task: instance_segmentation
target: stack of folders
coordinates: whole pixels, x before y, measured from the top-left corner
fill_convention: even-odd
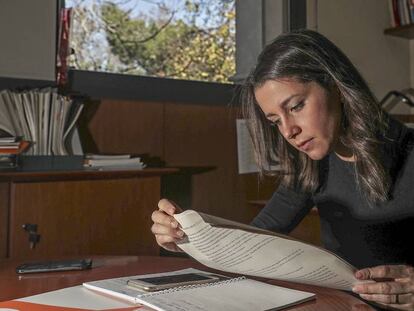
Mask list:
[[[22,140],[20,137],[9,136],[5,137],[0,137],[0,169],[14,168],[18,166],[18,159],[19,155],[27,149],[30,145],[28,141]]]
[[[84,167],[86,168],[102,170],[112,170],[143,169],[146,165],[142,162],[140,157],[133,157],[127,154],[123,155],[118,155],[86,154],[84,161]]]
[[[65,144],[69,139],[73,132],[76,122],[79,117],[83,107],[83,104],[68,97],[58,94],[56,89],[52,88],[47,88],[43,89],[36,89],[19,92],[4,90],[0,92],[0,130],[7,133],[12,136],[21,136],[24,140],[32,142],[26,154],[31,155],[68,155],[70,152],[70,147]]]

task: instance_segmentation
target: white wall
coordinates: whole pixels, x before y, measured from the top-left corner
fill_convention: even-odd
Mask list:
[[[341,48],[361,72],[379,100],[390,90],[399,90],[407,88],[413,85],[412,77],[414,69],[410,63],[410,55],[414,53],[414,45],[408,40],[384,35],[382,31],[390,25],[387,0],[317,0],[317,30],[326,36]]]
[[[55,81],[56,38],[56,22],[57,0],[0,0],[0,77],[6,77],[19,78]]]
[[[410,83],[410,87],[414,88],[414,40],[410,40],[410,78],[411,76]]]

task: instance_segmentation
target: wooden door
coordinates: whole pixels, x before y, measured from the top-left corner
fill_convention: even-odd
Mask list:
[[[155,208],[160,197],[160,176],[146,177],[118,179],[44,182],[13,183],[11,188],[10,233],[9,254],[11,258],[49,258],[64,255],[87,255],[96,254],[119,255],[136,254],[157,255],[159,250],[150,231],[151,222],[150,215]],[[37,224],[40,240],[34,249],[29,248],[28,235],[21,226],[26,223]]]

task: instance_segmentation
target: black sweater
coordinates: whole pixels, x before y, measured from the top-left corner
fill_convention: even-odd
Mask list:
[[[320,166],[322,171],[321,185],[315,193],[306,193],[292,190],[282,186],[276,191],[268,203],[252,222],[255,226],[283,233],[287,233],[295,227],[313,206],[317,207],[320,215],[322,241],[325,247],[334,252],[358,268],[370,267],[382,264],[391,264],[402,263],[414,265],[414,258],[412,254],[414,226],[414,152],[411,148],[414,144],[414,130],[408,129],[397,121],[389,120],[389,129],[382,139],[384,143],[381,152],[384,165],[392,178],[392,184],[389,201],[375,205],[370,205],[358,189],[355,178],[354,163],[343,161],[333,153],[323,159]]]

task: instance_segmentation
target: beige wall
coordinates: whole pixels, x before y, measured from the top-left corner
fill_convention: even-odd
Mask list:
[[[316,26],[318,31],[325,35],[341,48],[358,68],[379,100],[391,89],[400,90],[413,86],[413,78],[414,68],[410,63],[410,54],[414,56],[414,45],[408,40],[384,35],[382,31],[390,25],[387,0],[316,0],[317,7]]]
[[[410,80],[410,87],[414,88],[414,40],[410,40],[410,74],[411,79]]]
[[[28,79],[45,80],[55,80],[56,37],[56,22],[57,0],[0,0],[0,77],[24,78]]]

